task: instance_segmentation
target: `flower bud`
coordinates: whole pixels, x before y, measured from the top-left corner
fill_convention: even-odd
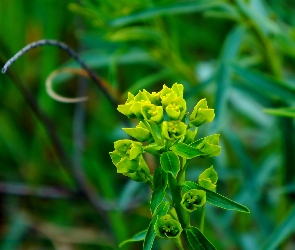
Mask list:
[[[180,120],[184,117],[186,110],[186,101],[181,97],[177,97],[171,101],[166,107],[165,109],[168,116],[171,120]]]
[[[152,138],[150,132],[144,124],[140,121],[140,123],[135,127],[137,128],[123,128],[124,131],[129,135],[141,142],[147,141]]]
[[[163,107],[166,107],[171,101],[177,97],[177,95],[173,90],[169,88],[165,85],[164,84],[163,88],[160,93],[160,96]]]
[[[178,121],[168,121],[170,122],[164,121],[162,124],[162,133],[165,139],[170,140],[176,140],[181,138],[185,136],[187,127],[185,123]]]
[[[195,131],[189,130],[187,130],[186,133],[184,141],[185,144],[191,144],[193,142],[198,131],[198,127],[197,127],[193,130]]]
[[[182,231],[182,229],[181,224],[177,221],[173,219],[172,219],[170,215],[166,215],[157,219],[154,228],[157,235],[158,236],[164,238],[178,238],[180,235]]]
[[[124,140],[119,140],[114,143],[115,150],[119,153],[121,157],[125,157],[130,160],[132,160],[136,158],[142,154],[143,152],[143,148],[141,143],[126,139],[122,139]]]
[[[189,145],[199,150],[203,153],[202,157],[211,157],[219,155],[221,151],[221,147],[219,145],[218,147],[219,139],[219,134],[214,134],[200,139],[196,141]]]
[[[208,168],[199,175],[198,182],[200,186],[211,191],[213,191],[216,189],[216,185],[218,178],[217,172],[214,169],[212,165],[210,168]]]
[[[152,104],[157,105],[155,106],[160,106],[161,104],[160,92],[154,92],[150,93],[144,89],[143,91],[146,95]]]
[[[142,156],[140,156],[134,160],[130,160],[126,158],[122,158],[120,162],[116,164],[117,169],[117,173],[120,173],[130,178],[135,181],[142,182],[147,182],[149,179],[150,173],[149,169],[144,160]]]
[[[183,195],[181,203],[181,206],[185,209],[190,212],[192,212],[198,208],[204,205],[206,201],[206,192],[202,190],[195,189],[191,189]]]
[[[157,124],[161,124],[164,119],[163,111],[163,107],[161,106],[156,106],[152,104],[146,104],[142,106],[142,114],[145,120],[151,122],[151,121],[156,123]]]
[[[150,100],[149,99],[145,93],[141,91],[139,91],[139,92],[134,98],[133,104],[130,109],[135,115],[138,119],[143,119],[143,117],[141,111],[142,106],[147,104],[151,104]]]
[[[176,96],[183,97],[184,87],[182,84],[174,83],[171,89],[178,95]]]
[[[212,122],[214,118],[215,114],[214,113],[214,109],[208,109],[207,103],[206,99],[201,99],[194,108],[192,113],[190,116],[189,128],[194,126],[198,127],[202,125],[207,122]]]
[[[117,110],[128,117],[129,118],[134,118],[136,117],[134,113],[131,110],[132,105],[133,107],[134,99],[134,95],[129,92],[128,93],[128,98],[124,105],[118,105],[118,106]]]

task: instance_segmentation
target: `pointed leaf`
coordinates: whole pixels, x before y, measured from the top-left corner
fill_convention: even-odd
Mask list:
[[[170,149],[176,154],[182,157],[189,159],[202,155],[204,154],[199,150],[195,148],[180,142],[179,143],[175,143]]]
[[[209,3],[208,0],[199,0],[196,2],[189,2],[175,3],[168,5],[159,6],[155,6],[151,8],[146,9],[143,11],[137,12],[130,15],[125,16],[114,19],[109,22],[109,25],[114,27],[123,26],[131,23],[140,21],[148,19],[162,15],[176,14],[189,13],[195,12],[202,11],[206,9],[218,6],[222,4],[222,1],[219,0],[215,1],[211,0]]]
[[[208,239],[195,227],[191,227],[187,229],[186,230],[186,234],[189,242],[193,250],[214,250],[216,249]]]
[[[147,233],[147,229],[145,230],[144,230],[136,234],[131,238],[126,240],[121,243],[120,243],[119,247],[121,247],[127,243],[133,242],[142,241],[145,239]]]
[[[215,192],[213,192],[204,188],[200,186],[196,183],[189,181],[187,181],[182,184],[182,187],[186,192],[190,190],[191,189],[198,189],[206,191],[206,198],[207,202],[215,206],[225,209],[229,210],[233,210],[241,212],[250,213],[249,209],[246,207],[221,195]]]
[[[170,151],[162,153],[160,160],[161,164],[162,167],[165,172],[170,173],[171,173],[175,178],[180,169],[180,165],[178,157],[174,152]]]
[[[289,213],[284,220],[275,231],[274,233],[270,235],[269,239],[263,249],[266,250],[278,249],[281,247],[279,247],[282,242],[293,233],[295,232],[295,206],[293,206],[293,207]]]
[[[264,112],[268,114],[279,116],[294,118],[295,118],[295,108],[293,107],[283,107],[285,108],[271,109],[264,109]]]
[[[160,167],[161,168],[157,168],[155,172],[153,177],[154,185],[154,189],[152,195],[150,206],[152,214],[154,214],[157,209],[163,200],[165,196],[165,192],[167,185],[168,181],[167,180],[167,173]]]
[[[161,204],[155,214],[147,230],[147,233],[145,239],[144,238],[143,250],[149,250],[152,248],[154,240],[156,236],[155,229],[154,231],[154,226],[157,220],[157,216],[162,216],[167,214],[168,210],[170,205],[169,202],[165,202]]]
[[[279,81],[271,77],[253,70],[250,70],[237,64],[231,64],[232,68],[237,75],[241,78],[242,82],[246,83],[248,87],[256,90],[260,93],[272,99],[279,99],[285,101],[289,100],[293,101],[295,97],[295,87],[285,82]]]
[[[160,146],[156,144],[150,144],[144,147],[144,151],[149,153],[155,156],[156,157],[160,157],[160,155],[159,151],[164,148],[164,146]]]

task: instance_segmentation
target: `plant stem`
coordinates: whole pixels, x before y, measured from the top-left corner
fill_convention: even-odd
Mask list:
[[[173,239],[173,240],[177,246],[180,250],[184,250],[184,249],[181,242],[180,237],[176,238]]]
[[[157,136],[155,132],[150,125],[146,120],[142,120],[142,121],[147,128],[148,128],[152,135],[155,141],[159,146],[163,144],[162,143]]]
[[[201,217],[200,226],[200,230],[203,234],[204,227],[205,215],[205,203],[202,207]]]
[[[173,174],[168,174],[168,179],[169,189],[170,189],[173,200],[174,207],[178,217],[180,223],[183,229],[187,228],[190,226],[189,219],[189,214],[181,205],[181,191],[178,184],[176,180],[172,175]],[[189,245],[189,242],[188,242],[186,237],[183,237],[184,242],[185,240],[185,245]]]

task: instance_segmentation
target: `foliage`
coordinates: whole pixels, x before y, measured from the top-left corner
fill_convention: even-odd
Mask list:
[[[116,109],[128,96],[128,92],[135,94],[142,89],[159,92],[165,83],[182,82],[185,88],[186,109],[192,111],[198,100],[206,98],[208,106],[215,110],[215,117],[211,124],[204,125],[199,131],[189,130],[192,137],[204,138],[212,134],[220,134],[219,141],[222,151],[219,157],[202,158],[198,155],[203,145],[216,146],[209,138],[199,141],[200,148],[185,154],[184,150],[190,144],[189,139],[174,146],[171,151],[191,158],[183,188],[200,190],[209,177],[198,179],[202,171],[213,165],[218,175],[217,192],[206,192],[206,225],[204,234],[217,249],[288,249],[294,247],[294,152],[294,55],[294,1],[260,0],[193,0],[189,1],[171,0],[130,0],[116,1],[84,0],[79,3],[75,1],[32,1],[0,0],[0,27],[3,35],[0,39],[0,57],[2,66],[17,51],[27,44],[36,40],[47,38],[63,41],[76,50],[83,59],[118,97],[115,106],[94,86],[74,77],[87,75],[76,62],[57,49],[44,47],[30,52],[18,60],[0,79],[1,106],[0,113],[0,137],[1,247],[5,249],[20,249],[33,248],[116,249],[119,243],[134,235],[134,243],[121,246],[130,249],[141,249],[144,231],[137,235],[142,230],[153,231],[156,220],[167,212],[170,204],[163,203],[156,209],[157,200],[161,200],[163,194],[158,186],[153,189],[153,220],[150,210],[150,190],[142,183],[129,180],[124,175],[118,175],[108,156],[113,147],[113,141],[126,139],[126,134],[120,129],[126,126],[125,132],[140,142],[151,139],[152,135],[141,123],[135,127],[119,115]],[[51,72],[55,72],[52,84],[53,90],[67,97],[88,95],[88,102],[72,105],[59,103],[48,97],[43,84]],[[221,197],[229,197],[249,207],[251,215],[241,214],[211,206],[210,195],[212,204],[216,198],[220,207],[234,205]],[[173,249],[173,240],[166,241],[151,234],[145,245],[153,244],[153,249]],[[154,156],[147,156],[146,161],[151,173],[165,183],[162,171],[154,171],[158,166]],[[195,227],[181,232],[189,235],[189,241],[198,244],[200,231]],[[192,225],[200,225],[201,209],[197,208],[191,215]],[[160,148],[149,146],[144,150],[156,157]],[[174,110],[172,104],[169,116],[179,118],[184,114]],[[175,173],[175,166],[169,166],[168,172]],[[245,209],[235,204],[236,209]],[[155,117],[155,122],[163,122]]]

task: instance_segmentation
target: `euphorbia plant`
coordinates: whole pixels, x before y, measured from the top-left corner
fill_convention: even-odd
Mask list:
[[[141,91],[135,96],[129,93],[126,103],[118,106],[118,111],[130,118],[136,118],[140,121],[135,128],[122,128],[125,132],[138,141],[124,139],[114,143],[115,150],[110,153],[113,163],[117,168],[117,172],[122,174],[136,181],[148,183],[152,190],[150,206],[152,219],[148,229],[137,234],[131,239],[124,242],[144,240],[143,249],[151,249],[156,236],[173,240],[179,249],[191,248],[198,249],[215,249],[211,242],[204,236],[203,232],[206,202],[224,209],[235,210],[248,213],[249,209],[215,192],[218,178],[217,173],[212,166],[203,171],[196,182],[186,181],[185,176],[189,161],[196,157],[213,157],[219,155],[221,151],[218,134],[211,135],[200,139],[195,139],[199,127],[204,124],[213,120],[215,115],[213,109],[208,108],[206,99],[201,100],[196,104],[190,116],[186,109],[186,102],[183,97],[184,86],[176,83],[170,88],[164,85],[163,89],[159,92],[150,93],[145,90]],[[144,153],[150,153],[159,159],[159,165],[152,176],[143,156]],[[190,218],[193,212],[198,209],[202,209],[199,228],[190,224]]]

